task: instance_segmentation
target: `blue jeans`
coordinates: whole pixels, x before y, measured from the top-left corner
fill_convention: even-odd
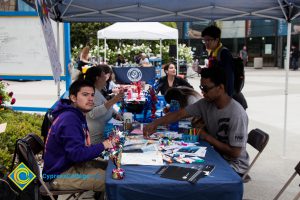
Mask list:
[[[292,58],[291,61],[291,65],[294,70],[298,69],[298,58]]]

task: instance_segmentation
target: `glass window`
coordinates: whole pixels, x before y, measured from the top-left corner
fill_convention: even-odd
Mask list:
[[[0,0],[0,11],[16,11],[16,0]]]
[[[29,5],[26,3],[22,0],[18,0],[18,11],[35,11],[30,5],[32,5],[34,5],[34,1],[32,0],[26,0],[29,4],[31,4]]]

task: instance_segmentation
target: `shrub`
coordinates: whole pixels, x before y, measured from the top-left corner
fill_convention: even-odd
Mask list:
[[[16,101],[15,97],[14,99],[13,97],[13,93],[12,91],[8,93],[6,90],[6,86],[9,84],[1,80],[0,81],[0,108],[4,108],[9,101],[12,106]]]
[[[41,128],[43,117],[42,115],[17,112],[7,109],[0,111],[0,124],[6,122],[7,126],[5,132],[0,133],[0,164],[2,167],[0,165],[0,173],[5,174],[9,168],[11,164],[13,156],[16,140],[24,137],[29,133],[35,133],[39,135],[41,134]]]

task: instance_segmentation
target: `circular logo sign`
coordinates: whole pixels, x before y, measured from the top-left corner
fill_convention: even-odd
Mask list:
[[[142,71],[141,73],[140,69],[136,68],[132,68],[128,70],[127,75],[128,79],[133,82],[136,82],[141,80],[142,78]]]

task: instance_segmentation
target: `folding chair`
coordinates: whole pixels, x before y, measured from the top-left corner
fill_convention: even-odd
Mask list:
[[[250,170],[266,146],[269,140],[269,135],[263,131],[259,129],[252,129],[248,135],[248,139],[247,143],[249,144],[257,150],[258,152],[247,170],[244,174],[242,178],[244,182],[244,183],[249,181],[250,180],[249,176],[247,176]]]
[[[56,200],[58,195],[64,195],[69,194],[69,196],[67,200],[73,197],[75,198],[73,199],[77,199],[87,190],[52,190],[49,184],[44,182],[41,177],[40,174],[40,169],[38,165],[38,163],[35,156],[36,155],[41,152],[44,148],[44,144],[40,137],[36,134],[30,133],[22,139],[21,139],[17,141],[17,145],[19,152],[22,156],[27,166],[36,176],[40,184],[39,192],[42,196],[46,196],[50,197],[51,200]]]
[[[277,200],[285,190],[289,184],[290,184],[297,174],[300,175],[300,162],[296,165],[295,170],[295,172],[293,174],[288,180],[277,195],[276,196],[274,199],[275,200]],[[294,200],[296,200],[300,198],[300,191],[294,198]]]

